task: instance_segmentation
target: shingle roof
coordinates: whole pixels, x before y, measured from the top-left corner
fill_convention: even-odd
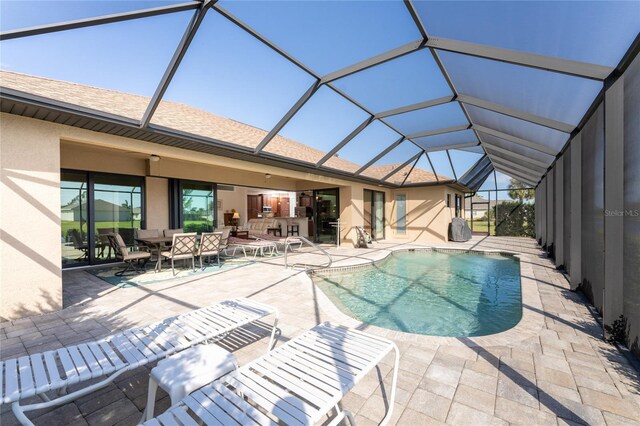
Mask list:
[[[50,99],[67,103],[135,120],[141,119],[150,100],[148,97],[46,78],[7,71],[0,71],[0,86]],[[264,130],[196,108],[181,103],[162,100],[152,118],[151,124],[254,149],[268,133]],[[277,135],[264,149],[270,153],[311,163],[317,163],[326,153],[294,140]],[[334,155],[323,165],[331,168],[353,173],[361,166]],[[371,166],[363,175],[379,179],[387,175],[398,164]],[[414,182],[432,182],[436,180],[433,173],[420,169],[414,169],[411,177]],[[405,175],[397,173],[388,180],[393,183],[402,183]],[[404,173],[408,173],[410,169],[405,167]]]

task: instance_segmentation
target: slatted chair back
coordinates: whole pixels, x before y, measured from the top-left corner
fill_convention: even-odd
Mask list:
[[[232,229],[231,227],[223,227],[221,231],[221,238],[220,247],[223,249],[227,247],[230,234],[230,233]]]
[[[202,256],[217,254],[220,248],[223,232],[214,232],[212,233],[202,233],[200,243],[198,255]]]
[[[196,238],[197,234],[195,233],[177,233],[173,234],[172,246],[171,253],[173,258],[184,257],[190,257],[196,255]]]

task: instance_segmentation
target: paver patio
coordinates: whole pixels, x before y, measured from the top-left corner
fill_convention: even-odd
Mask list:
[[[525,315],[521,324],[509,334],[485,339],[456,339],[409,335],[360,324],[361,329],[395,339],[402,353],[396,402],[392,423],[411,425],[424,424],[556,424],[631,425],[640,424],[640,375],[622,353],[602,340],[601,329],[581,293],[571,292],[565,278],[543,254],[532,238],[475,237],[469,242],[437,245],[486,250],[506,250],[522,253],[523,289],[540,302],[537,306],[524,304]],[[310,282],[303,271],[283,269],[282,258],[272,258],[248,266],[206,276],[130,288],[117,288],[83,271],[63,271],[65,310],[0,324],[0,357],[4,359],[96,339],[120,329],[148,323],[232,297],[248,297],[277,306],[281,310],[280,341],[284,341],[323,321],[345,322],[343,317]],[[149,366],[121,376],[110,386],[58,408],[29,414],[35,424],[48,425],[57,424],[126,425],[138,422],[145,404]],[[359,425],[378,424],[386,410],[392,359],[386,359],[379,369],[368,376],[343,400],[343,406],[355,413]],[[266,328],[253,327],[231,336],[222,343],[234,350],[241,364],[263,354],[268,340]],[[343,266],[384,258],[393,248],[426,246],[425,244],[377,243],[373,249],[333,249],[334,265]],[[3,426],[17,424],[9,406],[3,405],[0,421]],[[159,392],[156,414],[170,405],[166,394]],[[379,377],[384,377],[386,386],[379,386]]]

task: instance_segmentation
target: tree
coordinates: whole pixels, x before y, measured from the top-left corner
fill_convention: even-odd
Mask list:
[[[518,180],[511,178],[510,181],[508,194],[510,198],[519,201],[521,203],[535,198],[535,189],[530,189],[528,185],[524,184]]]

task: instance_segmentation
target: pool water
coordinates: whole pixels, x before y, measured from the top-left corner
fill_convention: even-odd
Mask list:
[[[316,274],[313,278],[318,287],[346,314],[368,324],[399,331],[428,335],[460,337],[489,335],[510,329],[520,321],[522,313],[519,260],[510,256],[417,251],[395,253],[386,260],[369,268],[345,272],[331,272]]]

